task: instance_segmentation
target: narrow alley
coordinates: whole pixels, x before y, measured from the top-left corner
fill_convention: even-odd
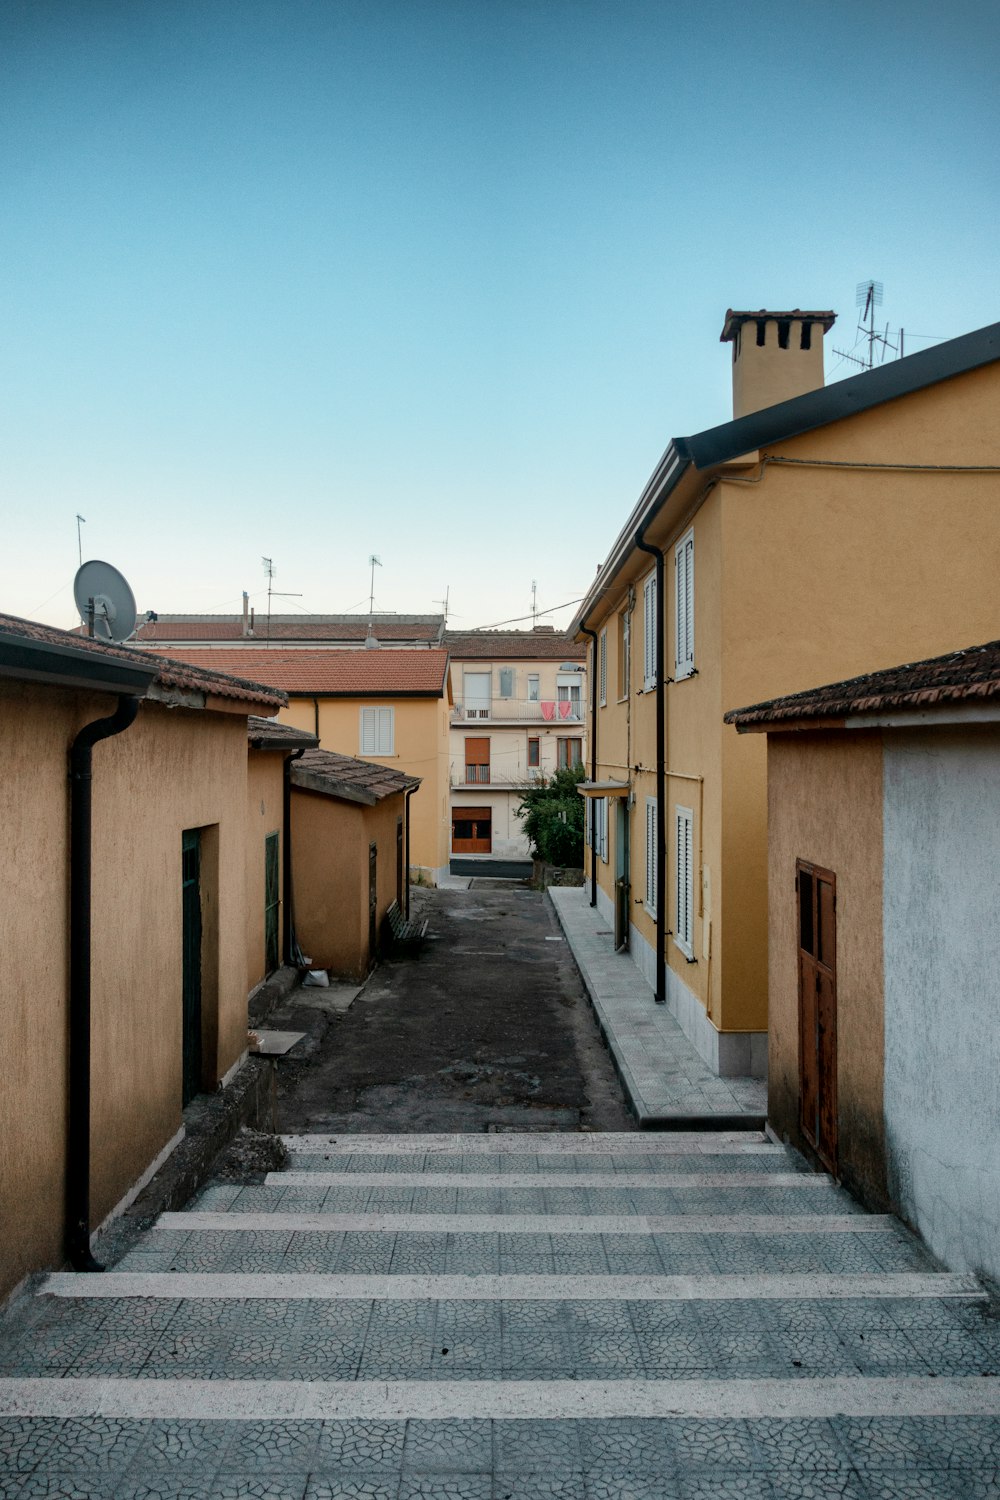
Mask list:
[[[318,991],[294,994],[276,1019],[305,1036],[280,1067],[285,1159],[280,1169],[233,1180],[218,1174],[183,1211],[166,1213],[102,1275],[49,1274],[17,1305],[0,1342],[0,1494],[91,1500],[187,1500],[254,1496],[275,1500],[762,1500],[983,1500],[1000,1495],[1000,1323],[997,1306],[972,1275],[946,1273],[895,1218],[867,1213],[841,1187],[759,1129],[639,1130],[629,1115],[549,898],[516,887],[418,894],[431,928],[423,956],[384,964],[350,1004]]]

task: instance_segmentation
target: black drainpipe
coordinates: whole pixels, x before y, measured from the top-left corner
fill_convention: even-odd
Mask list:
[[[291,964],[292,934],[293,930],[292,915],[292,863],[290,818],[291,814],[291,764],[304,755],[304,748],[299,748],[286,756],[283,763],[283,824],[282,847],[283,884],[282,945],[285,965]]]
[[[77,734],[70,751],[70,975],[68,1128],[66,1188],[67,1250],[72,1266],[77,1271],[98,1272],[104,1270],[90,1252],[91,1013],[92,797],[92,747],[101,740],[120,734],[134,722],[139,708],[139,698],[123,694],[113,715],[89,723]]]
[[[581,624],[581,632],[589,636],[593,643],[591,681],[591,723],[592,755],[591,778],[595,783],[598,778],[598,677],[599,673],[597,632]],[[597,865],[592,836],[591,841],[591,890],[590,907],[595,908],[597,904]],[[587,814],[590,819],[591,835],[593,832],[592,805]]]
[[[655,967],[655,1002],[661,1004],[666,1002],[666,813],[664,677],[665,620],[664,553],[644,540],[645,525],[636,532],[635,544],[638,549],[654,557],[656,582],[656,773],[657,823],[656,835],[657,853],[657,920]]]

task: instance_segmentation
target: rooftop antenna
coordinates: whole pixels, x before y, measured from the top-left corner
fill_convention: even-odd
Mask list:
[[[269,647],[270,641],[271,603],[272,597],[287,598],[294,597],[298,598],[303,597],[301,593],[278,592],[273,590],[273,581],[276,571],[272,558],[265,556],[261,560],[268,581],[267,598],[267,617],[265,646]]]
[[[531,609],[532,621],[532,629],[537,628],[537,617],[538,613],[537,606],[537,581],[532,579],[532,605]]]
[[[76,517],[78,537],[78,558],[79,566],[82,566],[82,540],[81,525],[86,523],[86,518],[77,513]]]
[[[431,601],[442,606],[444,621],[444,627],[447,628],[447,623],[449,608],[450,586],[446,586],[446,594],[444,598]]]
[[[861,310],[857,327],[860,338],[867,342],[867,356],[862,358],[852,352],[835,349],[834,353],[866,370],[872,370],[876,363],[882,364],[888,351],[902,358],[903,346],[903,333],[900,329],[899,346],[890,339],[888,322],[883,332],[877,331],[875,325],[875,310],[883,303],[883,283],[872,279],[856,284],[856,306]]]
[[[369,624],[371,627],[374,610],[374,573],[375,567],[382,567],[380,559],[377,555],[371,554],[368,559],[371,572],[369,610]]]
[[[107,562],[94,559],[80,565],[74,579],[74,597],[82,622],[86,626],[88,637],[108,642],[122,643],[135,633],[137,611],[134,596],[128,582],[120,572]]]

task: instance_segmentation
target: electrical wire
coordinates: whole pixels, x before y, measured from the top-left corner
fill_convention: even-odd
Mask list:
[[[516,617],[489,625],[476,627],[480,630],[487,630],[498,629],[508,625],[517,624],[529,619],[537,618],[537,616],[550,614],[582,602],[583,596],[567,602],[561,605],[538,611],[534,614],[527,614],[520,617]]]

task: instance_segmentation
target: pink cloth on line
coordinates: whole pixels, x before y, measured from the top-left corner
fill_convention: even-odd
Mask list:
[[[552,720],[555,716],[555,703],[551,701],[542,701],[541,706],[542,717],[546,720]]]
[[[571,700],[559,700],[559,713],[561,718],[566,718],[570,717],[572,706]]]

